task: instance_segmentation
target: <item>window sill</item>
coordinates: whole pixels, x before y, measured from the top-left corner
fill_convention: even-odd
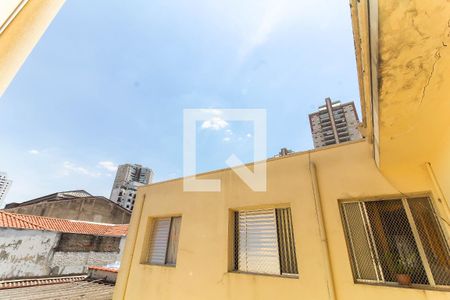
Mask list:
[[[356,281],[355,284],[368,285],[385,287],[394,288],[402,288],[407,289],[424,290],[439,291],[443,291],[447,292],[450,291],[450,287],[438,286],[423,285],[417,284],[413,284],[409,286],[405,285],[401,285],[397,283],[391,282],[380,283],[374,282],[360,282]]]
[[[230,274],[234,274],[251,275],[257,276],[272,277],[278,278],[295,279],[299,279],[299,275],[297,274],[279,274],[281,275],[274,274],[256,273],[250,272],[232,271],[227,272]]]
[[[172,269],[176,268],[176,265],[174,264],[155,264],[145,263],[141,263],[141,265],[151,267],[161,267],[174,268]]]

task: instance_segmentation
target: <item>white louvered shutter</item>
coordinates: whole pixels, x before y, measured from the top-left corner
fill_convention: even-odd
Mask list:
[[[165,264],[167,248],[170,229],[171,218],[164,218],[160,219],[156,219],[154,223],[151,241],[150,249],[149,260],[148,260],[150,264]]]
[[[238,271],[269,274],[280,274],[280,266],[278,249],[277,232],[275,209],[266,210],[244,211],[238,213]]]

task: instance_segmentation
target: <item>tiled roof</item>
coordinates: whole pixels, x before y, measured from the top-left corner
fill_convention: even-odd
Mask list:
[[[31,300],[54,299],[85,299],[89,300],[93,299],[98,300],[111,300],[113,295],[114,285],[101,283],[94,281],[79,281],[75,280],[75,281],[64,283],[39,285],[35,286],[7,289],[0,290],[0,299],[21,300]]]
[[[68,233],[86,234],[90,235],[109,236],[123,236],[127,234],[128,228],[128,224],[106,224],[89,222],[83,221],[69,220],[39,216],[18,214],[5,211],[0,211],[0,227],[37,230],[44,230]]]
[[[54,277],[41,278],[20,279],[0,281],[0,290],[5,289],[20,288],[25,287],[45,285],[71,282],[84,280],[88,276],[84,275],[78,275],[74,276]]]
[[[99,266],[89,266],[88,269],[91,270],[96,270],[103,271],[107,272],[118,273],[118,269],[114,268],[103,267]]]

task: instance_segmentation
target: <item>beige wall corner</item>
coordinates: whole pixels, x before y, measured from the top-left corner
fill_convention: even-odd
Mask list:
[[[17,5],[15,11],[10,0],[0,4],[0,10],[3,12],[8,12],[9,16],[4,18],[6,22],[1,24],[3,29],[0,33],[0,97],[4,92],[26,59],[64,3],[64,0],[31,0],[27,1],[16,1]]]
[[[142,214],[144,204],[146,196],[140,188],[138,194],[131,218],[125,246],[125,249],[122,257],[116,284],[115,287],[113,297],[114,300],[118,300],[125,299],[126,295],[126,291],[128,283],[128,279],[130,274],[131,264],[133,259],[133,255],[135,251],[135,246]]]

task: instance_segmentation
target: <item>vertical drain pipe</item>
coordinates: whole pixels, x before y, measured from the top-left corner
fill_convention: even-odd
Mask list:
[[[315,164],[311,161],[310,152],[309,155],[309,169],[315,205],[317,219],[319,230],[322,251],[323,257],[325,261],[326,275],[326,279],[329,298],[331,300],[336,300],[335,289],[330,259],[330,255],[326,232],[326,231],[323,219],[323,215],[321,199],[320,197],[318,184],[317,173]]]

